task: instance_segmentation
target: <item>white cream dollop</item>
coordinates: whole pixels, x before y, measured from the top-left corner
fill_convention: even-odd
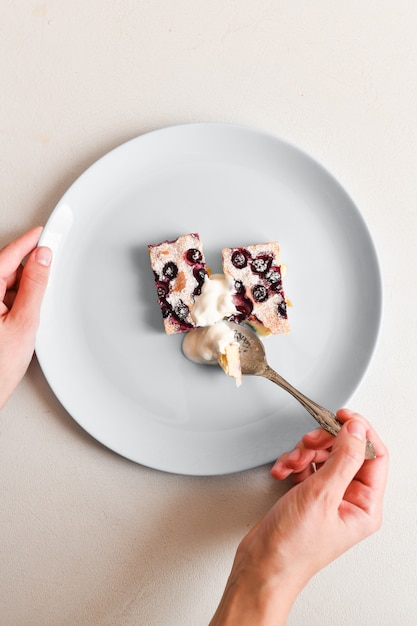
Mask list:
[[[192,361],[199,364],[218,364],[218,358],[221,354],[225,354],[227,347],[237,343],[235,339],[234,331],[228,326],[227,322],[219,322],[209,326],[196,328],[186,333],[182,346],[185,356]]]
[[[201,294],[195,298],[195,303],[191,314],[196,326],[185,334],[182,347],[184,355],[190,360],[199,364],[211,364],[220,365],[226,374],[235,378],[237,386],[240,386],[242,379],[240,360],[239,345],[235,337],[234,328],[225,319],[237,312],[233,301],[234,287],[234,280],[222,274],[215,274],[206,278],[202,287]]]
[[[223,274],[214,274],[206,278],[202,286],[201,294],[195,298],[195,303],[191,315],[196,325],[200,327],[206,327],[216,323],[236,313],[236,308],[233,301],[234,285],[233,279]]]

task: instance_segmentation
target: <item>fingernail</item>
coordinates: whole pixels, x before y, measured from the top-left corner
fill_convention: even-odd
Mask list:
[[[280,461],[277,461],[271,469],[271,474],[273,475],[278,474],[280,479],[282,479],[286,478],[291,474],[293,473],[293,470]]]
[[[348,421],[347,426],[348,432],[362,441],[365,440],[366,436],[366,428],[364,424],[360,421],[358,420],[352,420]]]
[[[47,267],[50,265],[52,258],[52,251],[47,247],[40,247],[36,249],[35,254],[35,258],[38,263],[43,266]]]

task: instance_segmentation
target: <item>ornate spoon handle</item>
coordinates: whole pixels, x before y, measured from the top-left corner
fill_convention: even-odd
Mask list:
[[[260,374],[284,389],[297,399],[319,424],[325,430],[334,436],[338,433],[342,425],[333,413],[326,409],[307,397],[289,383],[272,368],[268,364]],[[365,455],[365,459],[372,459],[376,458],[376,453],[373,444],[367,438]]]

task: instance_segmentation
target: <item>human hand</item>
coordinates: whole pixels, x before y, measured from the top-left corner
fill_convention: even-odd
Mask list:
[[[296,596],[314,574],[354,545],[377,530],[381,526],[383,499],[387,476],[388,454],[384,445],[368,422],[359,415],[345,409],[337,411],[337,416],[344,424],[336,439],[320,428],[305,435],[292,452],[281,455],[270,472],[273,476],[282,480],[291,474],[296,485],[285,494],[245,537],[238,548],[230,577],[222,600],[210,626],[222,626],[254,624],[261,625],[284,624]],[[366,436],[374,443],[377,459],[364,461]]]
[[[0,250],[0,409],[2,408],[25,373],[34,352],[35,337],[39,322],[40,309],[49,274],[49,270],[52,254],[49,248],[43,247],[36,248],[42,229],[38,227],[29,231]],[[20,263],[28,255],[24,268]]]

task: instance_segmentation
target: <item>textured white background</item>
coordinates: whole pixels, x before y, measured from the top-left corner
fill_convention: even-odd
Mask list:
[[[289,625],[412,625],[416,624],[417,526],[416,478],[417,282],[416,259],[417,223],[417,37],[417,6],[412,0],[300,0],[118,0],[83,0],[38,2],[0,0],[0,245],[34,225],[44,223],[60,196],[83,170],[110,149],[143,132],[176,123],[210,121],[242,123],[274,133],[310,153],[338,178],[360,207],[373,235],[380,256],[385,290],[384,320],[378,350],[366,376],[351,405],[371,419],[390,448],[391,464],[383,529],[316,576],[301,594],[290,616]],[[7,625],[197,626],[207,624],[221,595],[238,540],[288,486],[275,484],[265,467],[226,477],[196,478],[162,474],[124,460],[93,441],[67,415],[52,394],[35,360],[22,384],[0,416],[0,623]]]

